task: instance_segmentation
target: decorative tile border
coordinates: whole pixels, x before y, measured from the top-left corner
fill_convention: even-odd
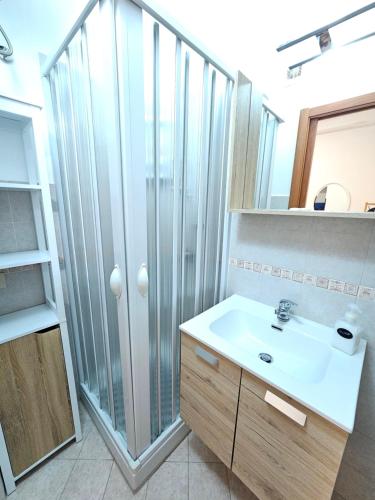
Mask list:
[[[327,277],[317,276],[307,273],[278,267],[267,264],[255,262],[252,262],[245,260],[232,257],[229,260],[229,264],[234,267],[239,268],[253,272],[265,274],[278,278],[285,279],[312,286],[329,290],[334,292],[371,300],[375,300],[375,288],[373,288],[333,279]]]

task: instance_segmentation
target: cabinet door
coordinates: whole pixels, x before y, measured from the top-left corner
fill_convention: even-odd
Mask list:
[[[331,498],[332,493],[346,443],[348,434],[316,414],[247,373],[243,371],[232,470],[260,499],[278,499],[319,500]]]
[[[181,415],[187,424],[218,457],[229,467],[231,466],[238,397],[241,369],[212,350],[185,334],[182,334],[181,357],[181,384],[180,401]]]
[[[57,328],[43,333],[33,334],[0,345],[0,420],[3,430],[14,476],[18,475],[74,435],[74,431],[71,408],[68,393],[64,359],[60,335],[60,330]]]

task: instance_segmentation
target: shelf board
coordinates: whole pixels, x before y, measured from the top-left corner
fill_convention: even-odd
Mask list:
[[[0,316],[0,344],[34,332],[40,330],[53,326],[59,323],[58,317],[56,311],[47,305],[43,304],[35,307],[25,309],[12,313]]]
[[[50,254],[46,251],[35,250],[37,251],[28,251],[0,254],[0,270],[2,269],[13,268],[23,266],[48,262],[51,261]]]
[[[12,190],[19,191],[25,191],[23,190],[29,191],[42,190],[41,185],[37,184],[18,183],[10,182],[0,182],[0,189]]]
[[[335,212],[307,210],[299,210],[287,209],[283,210],[273,209],[228,209],[229,212],[234,213],[246,214],[255,215],[269,215],[292,216],[322,217],[336,218],[367,219],[371,219],[375,220],[375,212],[352,212],[348,211],[342,212]]]

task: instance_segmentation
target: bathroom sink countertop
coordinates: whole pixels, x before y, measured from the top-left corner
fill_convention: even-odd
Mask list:
[[[353,431],[356,410],[361,376],[367,342],[361,339],[357,352],[351,356],[331,346],[333,328],[295,316],[285,323],[277,320],[273,307],[237,295],[233,295],[215,306],[181,325],[180,329],[261,379],[273,386],[349,433]],[[266,363],[259,358],[260,353],[271,354],[272,363]]]

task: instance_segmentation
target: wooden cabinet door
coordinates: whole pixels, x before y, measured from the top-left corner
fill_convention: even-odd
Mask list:
[[[182,333],[181,350],[181,378],[180,407],[181,415],[187,424],[216,455],[229,467],[231,466],[234,436],[238,399],[241,371],[239,367],[189,336]]]
[[[74,429],[70,402],[68,392],[66,373],[60,334],[60,330],[56,328],[45,332],[28,335],[0,345],[0,420],[3,430],[14,476],[16,477],[36,462],[74,435]]]
[[[240,396],[232,470],[256,495],[259,499],[276,500],[317,500],[330,499],[332,494],[347,439],[348,434],[318,415],[251,375],[243,371]]]

